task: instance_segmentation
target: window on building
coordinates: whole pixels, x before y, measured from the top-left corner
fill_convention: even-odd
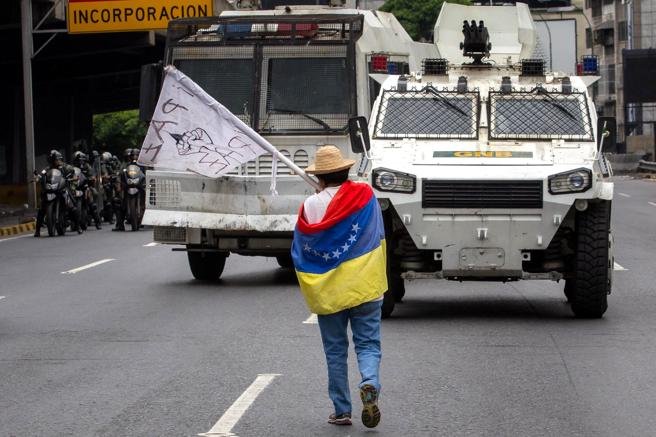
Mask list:
[[[601,1],[592,1],[591,4],[591,13],[592,17],[600,17],[602,14],[602,6]]]
[[[628,32],[627,23],[626,21],[619,21],[617,24],[617,28],[618,40],[621,41],[626,41],[628,36]]]

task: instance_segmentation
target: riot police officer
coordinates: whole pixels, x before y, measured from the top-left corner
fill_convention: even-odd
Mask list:
[[[42,170],[40,177],[44,178],[49,169],[57,169],[61,171],[65,179],[70,179],[74,174],[74,167],[64,163],[63,155],[57,150],[53,149],[48,153],[47,160],[49,166]],[[46,214],[46,209],[47,202],[45,197],[46,193],[42,190],[41,197],[40,207],[37,213],[36,227],[34,237],[40,237],[41,228],[44,222],[44,218]]]

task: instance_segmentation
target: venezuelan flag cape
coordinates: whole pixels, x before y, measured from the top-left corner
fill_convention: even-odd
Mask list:
[[[381,210],[371,188],[367,184],[347,181],[340,188],[331,201],[321,222],[308,225],[301,206],[292,244],[292,256],[301,290],[311,311],[322,315],[335,313],[378,298],[387,290],[385,236]]]

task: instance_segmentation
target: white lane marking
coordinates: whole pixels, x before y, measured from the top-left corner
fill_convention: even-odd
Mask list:
[[[0,296],[0,300],[2,300],[6,298],[6,296]]]
[[[614,262],[614,270],[617,271],[626,271],[629,270],[625,268],[616,262]]]
[[[33,235],[29,234],[27,235],[23,235],[11,237],[0,239],[0,242],[8,241],[23,238],[30,237]]]
[[[303,323],[304,324],[318,324],[318,321],[317,314],[312,313]]]
[[[159,243],[155,242],[150,242],[152,243],[144,244],[143,247],[154,247],[159,245]]]
[[[199,434],[197,435],[206,437],[213,436],[219,436],[226,437],[230,436],[237,437],[231,432],[233,428],[259,395],[279,374],[259,374],[255,380],[229,408],[210,430],[206,433]]]
[[[648,202],[649,204],[656,207],[656,202]]]
[[[618,195],[629,198],[632,197],[629,194],[618,192]]]
[[[104,259],[76,268],[66,271],[60,273],[65,274],[74,274],[87,269],[103,264],[109,262],[116,260],[114,259]]]

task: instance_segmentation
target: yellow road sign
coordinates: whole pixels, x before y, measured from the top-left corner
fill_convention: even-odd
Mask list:
[[[180,18],[212,16],[213,12],[213,0],[68,0],[67,23],[69,33],[117,32],[126,31],[141,31],[167,28],[169,20]]]

